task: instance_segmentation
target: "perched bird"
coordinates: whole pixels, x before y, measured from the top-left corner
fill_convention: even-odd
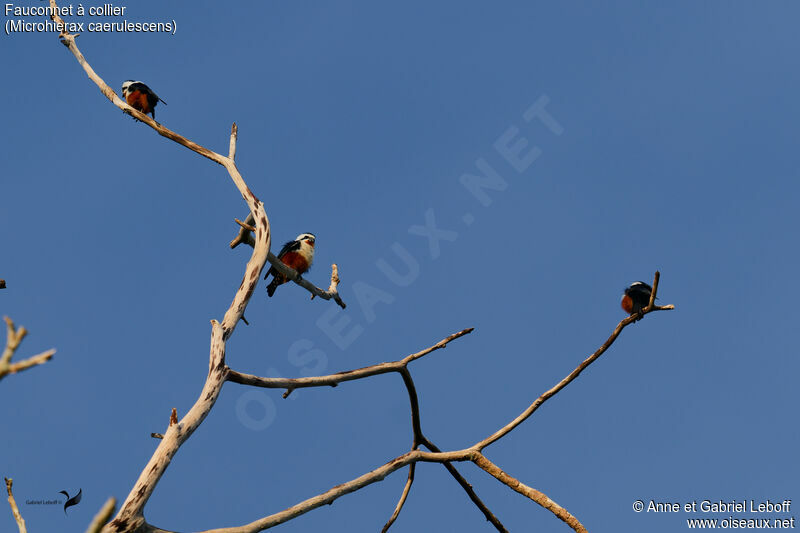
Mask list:
[[[126,80],[122,86],[122,91],[123,97],[130,106],[145,114],[150,113],[155,121],[155,114],[154,109],[158,102],[163,102],[166,106],[166,102],[160,98],[146,85],[140,81]]]
[[[641,281],[636,281],[624,290],[621,302],[621,306],[624,311],[630,314],[641,314],[641,310],[648,305],[652,291],[651,286]]]
[[[77,505],[81,501],[82,495],[82,489],[79,489],[79,492],[74,496],[71,499],[66,491],[60,491],[61,494],[64,494],[67,499],[64,505],[64,511],[66,515],[66,509],[71,506]]]
[[[282,263],[297,271],[298,275],[305,273],[310,267],[313,261],[315,241],[315,236],[310,233],[304,233],[299,235],[294,241],[287,242],[280,251],[277,257]],[[278,286],[290,281],[273,267],[271,267],[265,276],[264,280],[272,273],[273,279],[267,288],[268,296],[272,297],[275,291]]]

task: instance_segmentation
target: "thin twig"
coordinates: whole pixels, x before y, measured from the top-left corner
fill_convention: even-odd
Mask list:
[[[116,505],[116,498],[110,497],[96,515],[85,533],[99,533],[104,525],[106,524],[114,512]]]
[[[5,316],[4,320],[7,326],[7,337],[6,346],[3,353],[0,357],[0,368],[4,365],[8,365],[14,353],[23,339],[27,334],[27,329],[23,326],[16,328],[13,322],[9,317]]]
[[[255,231],[255,227],[250,224],[243,222],[238,219],[234,219],[236,223],[242,227],[242,228],[247,230],[251,232]]]
[[[412,445],[412,449],[417,449],[424,438],[421,427],[420,411],[418,397],[414,382],[406,363],[399,371],[402,377],[408,393],[410,404],[413,438]]]
[[[461,474],[452,463],[445,460],[442,464],[459,484],[467,494],[470,499],[483,514],[486,519],[501,533],[508,533],[508,531],[494,514],[488,508],[485,503],[481,500],[475,492],[472,486]],[[421,444],[433,452],[440,454],[441,450],[427,438],[423,436],[423,440]]]
[[[416,463],[412,463],[409,467],[409,470],[407,480],[400,498],[395,508],[393,513],[382,529],[380,533],[386,533],[399,515],[410,492],[410,490],[414,480],[415,470]]]
[[[231,249],[235,248],[240,244],[244,243],[252,247],[255,241],[249,228],[255,221],[249,213],[244,222],[240,222],[238,219],[234,219],[240,227],[238,234],[229,244]]]
[[[468,328],[449,336],[430,347],[397,361],[384,363],[324,376],[320,376],[297,378],[270,378],[241,373],[230,369],[227,376],[227,380],[236,383],[264,388],[275,388],[291,390],[302,388],[326,386],[335,386],[343,382],[391,372],[397,372],[410,362],[439,349],[446,347],[449,342],[472,332],[474,328]]]
[[[235,122],[232,127],[229,145],[229,153],[228,158],[231,162],[235,161],[236,150],[237,146],[238,132],[238,127]],[[255,231],[254,227],[251,231]]]
[[[527,497],[546,509],[550,511],[557,517],[569,525],[572,529],[578,533],[587,533],[586,528],[571,514],[565,509],[552,500],[543,493],[520,482],[500,469],[480,453],[476,453],[472,459],[475,464],[515,491]]]
[[[398,371],[401,375],[408,393],[410,404],[413,437],[412,442],[412,451],[418,449],[421,442],[424,437],[422,433],[418,397],[413,379],[406,365],[404,365]],[[383,527],[381,533],[386,533],[396,520],[404,505],[410,492],[414,479],[416,463],[412,463],[409,467],[407,480],[398,502],[392,514]]]
[[[8,499],[11,509],[13,515],[17,524],[20,533],[27,533],[25,522],[20,513],[12,492],[13,479],[9,478],[4,478],[6,485],[8,495]]]
[[[7,375],[18,373],[34,366],[43,364],[52,358],[56,351],[55,349],[49,350],[15,363],[11,363],[12,358],[23,339],[28,333],[25,327],[16,328],[12,320],[8,317],[4,317],[7,327],[7,337],[6,346],[0,359],[0,380]]]
[[[325,492],[290,507],[282,511],[257,520],[246,525],[208,530],[201,533],[255,533],[276,526],[324,505],[330,504],[340,497],[382,480],[390,474],[406,466],[416,462],[471,461],[474,451],[469,449],[450,452],[435,453],[418,450],[411,451],[388,462],[374,470],[345,483],[336,486]]]
[[[433,452],[438,453],[442,452],[422,433],[420,411],[418,397],[413,379],[408,369],[405,365],[400,372],[409,395],[413,435],[413,449],[417,449],[422,444]],[[484,515],[486,520],[493,524],[500,533],[508,533],[503,525],[477,495],[472,487],[450,461],[443,461],[443,465],[446,469],[465,491],[470,499]],[[387,530],[399,513],[407,495],[404,489],[404,494],[399,502],[395,513],[385,527]],[[407,483],[409,490],[411,484]],[[408,468],[413,468],[413,464]]]

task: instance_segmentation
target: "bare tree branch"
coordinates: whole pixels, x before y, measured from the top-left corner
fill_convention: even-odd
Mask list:
[[[492,513],[480,498],[476,494],[472,486],[460,473],[452,463],[445,460],[442,464],[459,484],[467,494],[470,499],[483,514],[486,519],[501,533],[509,533],[496,516]],[[427,448],[433,452],[440,454],[441,450],[426,438],[423,436],[422,444]]]
[[[316,286],[301,276],[293,269],[281,262],[275,255],[270,252],[268,256],[268,260],[272,266],[288,279],[296,283],[310,292],[312,299],[317,296],[323,299],[328,300],[333,299],[342,309],[346,308],[346,304],[342,300],[338,293],[338,284],[341,282],[338,274],[338,268],[336,264],[332,264],[331,282],[327,291]],[[243,223],[238,219],[233,219],[240,227],[238,234],[229,244],[230,248],[234,248],[242,243],[253,246],[253,238],[251,232],[253,220],[249,214]]]
[[[286,388],[287,392],[284,397],[297,388],[328,386],[335,387],[340,383],[392,372],[400,372],[408,391],[411,409],[413,437],[412,451],[423,445],[436,453],[442,452],[423,435],[420,420],[418,399],[413,381],[407,368],[408,364],[436,350],[444,348],[452,341],[472,332],[475,328],[468,328],[451,335],[431,346],[397,361],[379,364],[325,376],[298,378],[268,378],[245,374],[232,370],[228,374],[228,380],[240,384],[266,388]],[[496,528],[502,532],[507,531],[475,493],[471,486],[450,462],[445,462],[444,466],[465,490],[470,498]],[[410,475],[392,518],[384,527],[388,529],[394,521],[401,510],[413,482],[413,474]]]
[[[4,317],[7,327],[7,337],[6,346],[0,359],[0,380],[10,374],[14,374],[35,366],[43,364],[52,358],[56,351],[54,348],[21,361],[11,363],[11,359],[16,351],[19,345],[28,332],[25,327],[16,328],[12,320],[8,317]]]
[[[408,368],[404,365],[399,371],[402,377],[409,396],[413,435],[412,444],[412,451],[417,450],[424,436],[422,433],[418,397],[413,379]],[[392,514],[383,527],[381,533],[386,533],[396,520],[404,505],[409,493],[414,480],[416,463],[411,463],[409,467],[407,480],[398,502]]]
[[[236,223],[242,227],[242,228],[247,230],[251,232],[255,231],[255,227],[251,225],[241,221],[238,219],[234,219]]]
[[[16,328],[12,320],[8,316],[3,316],[7,326],[7,338],[5,350],[0,358],[0,367],[9,364],[12,357],[21,342],[27,334],[27,331],[25,327]]]
[[[4,478],[6,485],[8,495],[8,499],[11,509],[13,515],[17,524],[20,533],[27,533],[25,522],[20,513],[12,492],[13,479],[9,478]]]
[[[413,443],[412,450],[418,449],[419,445],[423,445],[433,452],[438,453],[442,452],[422,433],[419,404],[415,384],[406,365],[400,371],[409,395],[411,409],[413,437]],[[470,499],[484,515],[487,521],[491,522],[500,533],[508,533],[504,526],[477,495],[472,487],[451,462],[445,460],[442,464],[465,491]],[[416,464],[412,464],[409,468],[409,478],[394,513],[383,529],[385,533],[396,519],[402,509],[413,482],[413,470]]]
[[[449,342],[472,332],[474,328],[468,328],[451,335],[428,348],[397,361],[384,363],[324,376],[296,378],[270,378],[241,373],[230,369],[227,378],[231,382],[263,388],[274,388],[292,390],[302,388],[326,386],[334,387],[343,382],[391,372],[398,372],[410,362],[439,349],[446,347]]]
[[[387,476],[399,469],[416,462],[471,461],[474,450],[467,449],[450,452],[436,453],[415,450],[398,457],[376,469],[350,481],[336,486],[321,494],[308,499],[282,511],[242,526],[209,530],[201,533],[253,533],[267,529],[285,522],[319,507],[331,503],[340,497],[382,480]]]
[[[556,385],[544,393],[514,420],[474,446],[477,450],[481,451],[486,447],[506,435],[524,421],[545,402],[565,387],[581,374],[587,367],[601,356],[614,342],[625,327],[640,319],[638,315],[634,314],[622,320],[602,346],[586,359],[574,370]],[[674,310],[674,305],[660,306],[653,305],[657,290],[660,273],[656,271],[649,305],[641,311],[641,317],[653,311]]]
[[[99,533],[104,525],[108,522],[114,511],[116,506],[116,500],[114,497],[110,497],[96,515],[86,531],[86,533]]]
[[[410,492],[414,479],[416,462],[409,465],[409,470],[407,480],[398,502],[393,513],[382,529],[380,533],[386,533],[396,520],[400,513]]]
[[[474,463],[497,479],[517,492],[527,497],[551,512],[557,517],[566,523],[574,530],[578,533],[587,533],[586,528],[572,515],[565,509],[549,498],[543,493],[520,482],[500,469],[480,453],[476,453],[472,459]]]

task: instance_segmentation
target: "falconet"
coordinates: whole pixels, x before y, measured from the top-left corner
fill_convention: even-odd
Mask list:
[[[297,236],[295,240],[286,243],[278,254],[277,258],[285,265],[297,271],[298,276],[308,271],[313,261],[315,242],[315,236],[310,233],[304,233]],[[279,272],[272,266],[265,276],[264,280],[272,273],[273,279],[267,287],[268,296],[272,297],[278,286],[289,281],[289,279]]]
[[[167,103],[159,97],[146,85],[140,81],[126,80],[122,86],[122,91],[123,97],[130,106],[139,111],[145,114],[151,114],[155,121],[155,114],[154,109],[159,101],[165,104]]]
[[[641,281],[636,281],[624,290],[621,302],[622,309],[630,315],[637,314],[641,315],[642,309],[646,307],[649,303],[652,290],[651,286]]]

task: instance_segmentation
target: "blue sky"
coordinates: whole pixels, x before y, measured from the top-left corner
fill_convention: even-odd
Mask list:
[[[468,326],[474,333],[412,364],[426,435],[443,450],[467,447],[502,427],[597,348],[624,315],[618,302],[624,285],[662,271],[660,301],[677,307],[629,327],[607,354],[509,436],[485,450],[489,460],[567,508],[591,531],[682,531],[688,518],[725,518],[729,515],[634,513],[633,501],[798,500],[798,361],[789,336],[798,319],[795,282],[798,181],[799,8],[793,3],[486,3],[262,2],[177,4],[144,1],[128,4],[127,21],[176,21],[176,34],[84,33],[77,42],[94,69],[115,89],[126,79],[145,80],[168,104],[157,107],[158,121],[211,149],[226,153],[231,121],[240,126],[237,162],[248,184],[265,203],[276,247],[304,231],[317,234],[317,253],[308,279],[327,287],[332,262],[339,264],[346,312],[286,285],[270,300],[260,285],[227,349],[227,364],[242,372],[289,377],[329,373],[401,358]],[[248,251],[227,249],[247,208],[224,170],[121,114],[96,89],[54,34],[2,35],[3,169],[0,179],[0,275],[9,285],[0,295],[0,312],[31,330],[16,358],[56,347],[51,363],[0,381],[0,471],[14,480],[17,501],[31,531],[82,531],[107,497],[123,500],[158,443],[148,435],[165,429],[172,406],[183,416],[198,396],[207,370],[211,318],[221,319],[241,279]],[[400,376],[390,375],[290,395],[227,384],[210,416],[178,453],[145,510],[148,521],[166,529],[189,531],[244,524],[350,480],[407,451],[411,441],[408,401]],[[394,531],[494,531],[441,466],[423,464]],[[406,480],[404,471],[279,527],[283,531],[378,531],[390,514]],[[569,531],[553,516],[470,464],[459,468],[510,531]],[[482,160],[507,184],[481,200],[462,185],[462,175],[476,174]],[[518,171],[495,146],[504,135],[528,142],[522,153],[539,155]],[[82,488],[84,500],[65,517],[60,507],[24,504]],[[427,213],[449,237],[435,248],[409,228],[425,225]],[[403,273],[402,249],[419,269],[401,284],[386,276],[382,261]],[[523,113],[542,100],[561,133]],[[337,341],[319,324],[344,317],[350,341]],[[0,531],[14,531],[8,508],[0,512]],[[745,515],[749,518],[788,518],[798,512]]]

